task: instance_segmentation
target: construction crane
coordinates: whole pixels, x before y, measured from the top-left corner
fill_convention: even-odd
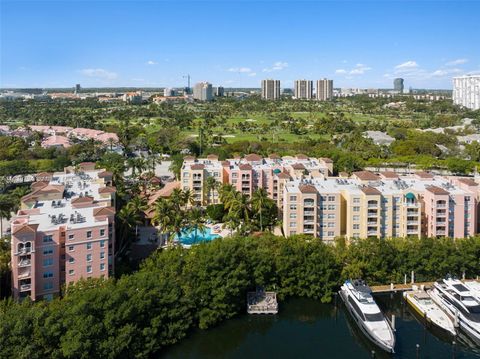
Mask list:
[[[187,93],[191,92],[190,91],[190,75],[188,74],[186,75],[184,75],[183,78],[187,78]]]

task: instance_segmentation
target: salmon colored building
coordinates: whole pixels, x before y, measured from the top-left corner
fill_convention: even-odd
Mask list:
[[[29,297],[33,300],[42,299],[50,299],[61,291],[62,286],[73,283],[82,278],[108,278],[114,271],[115,235],[115,199],[116,189],[112,185],[112,173],[104,170],[94,170],[94,163],[83,163],[76,169],[69,167],[62,172],[38,174],[37,181],[32,184],[32,192],[22,198],[20,209],[11,221],[12,236],[11,241],[12,291],[16,300]]]

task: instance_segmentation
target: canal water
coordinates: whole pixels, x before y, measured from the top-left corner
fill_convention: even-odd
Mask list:
[[[399,294],[383,294],[376,297],[377,302],[385,313],[396,316],[396,354],[388,354],[383,352],[368,341],[354,324],[339,298],[337,306],[307,299],[293,299],[280,303],[280,311],[278,315],[243,315],[225,322],[217,327],[204,331],[195,331],[187,338],[164,351],[159,358],[166,359],[189,359],[227,358],[231,359],[276,358],[353,358],[357,359],[383,358],[462,359],[480,358],[480,349],[458,338],[454,339],[433,333],[415,316]]]

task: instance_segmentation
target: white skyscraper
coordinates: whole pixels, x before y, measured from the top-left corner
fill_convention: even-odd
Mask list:
[[[262,98],[264,99],[271,100],[275,100],[280,98],[280,80],[265,79],[267,80],[262,80],[261,86],[262,94]]]
[[[316,87],[316,99],[320,101],[325,101],[329,100],[333,98],[333,80],[323,79],[321,80],[317,80]]]
[[[464,75],[466,76],[454,77],[453,80],[453,91],[452,98],[454,103],[461,106],[474,110],[480,109],[480,75]]]
[[[194,99],[201,101],[211,101],[213,98],[213,89],[211,84],[207,82],[201,82],[194,85],[193,94]]]
[[[313,81],[309,80],[298,80],[294,81],[294,97],[298,99],[312,99],[313,97]]]

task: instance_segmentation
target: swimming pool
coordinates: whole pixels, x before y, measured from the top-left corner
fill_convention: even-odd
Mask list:
[[[202,231],[198,230],[195,237],[195,228],[184,228],[180,233],[180,238],[177,233],[174,238],[179,241],[183,245],[190,245],[199,243],[213,240],[213,239],[221,237],[220,235],[211,232],[211,228],[207,227]]]

